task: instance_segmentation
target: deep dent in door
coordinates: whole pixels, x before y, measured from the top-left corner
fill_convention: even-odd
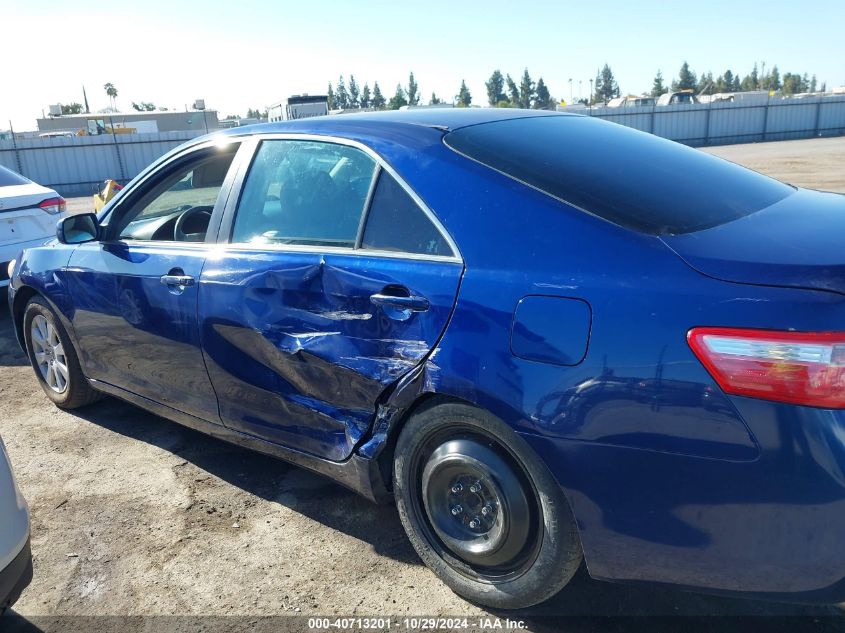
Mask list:
[[[203,292],[217,294],[215,301],[229,304],[200,309],[206,360],[221,403],[221,418],[244,420],[262,432],[262,420],[282,420],[273,431],[267,423],[267,439],[285,444],[286,437],[300,436],[313,446],[300,446],[328,458],[343,459],[362,441],[373,423],[375,406],[385,389],[419,366],[440,336],[454,304],[456,285],[448,288],[448,306],[432,308],[444,314],[430,320],[414,316],[398,330],[402,338],[383,336],[385,332],[397,327],[368,297],[396,280],[374,268],[334,265],[331,257],[314,255],[295,262],[287,261],[268,269],[259,265],[254,271],[231,271],[223,261],[209,261],[203,274]],[[235,309],[237,318],[227,319],[225,315]]]

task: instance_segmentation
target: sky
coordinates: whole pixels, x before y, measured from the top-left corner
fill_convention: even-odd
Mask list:
[[[181,110],[199,98],[222,115],[245,115],[248,108],[262,109],[295,93],[325,94],[328,82],[353,75],[360,86],[377,81],[388,99],[413,71],[426,103],[432,92],[450,101],[465,79],[475,104],[486,105],[485,82],[495,68],[518,79],[526,67],[534,80],[542,76],[554,97],[569,100],[589,93],[589,80],[608,62],[624,95],[648,91],[658,68],[669,82],[686,59],[695,72],[748,74],[755,62],[787,72],[815,74],[830,87],[845,85],[845,3],[841,0],[689,0],[682,2],[647,0],[556,1],[536,0],[501,1],[264,0],[206,0],[199,2],[177,0],[39,1],[0,0],[0,129],[34,130],[36,118],[51,104],[81,102],[84,85],[92,112],[110,105],[102,85],[110,81],[118,89],[117,106],[128,111],[135,100]]]

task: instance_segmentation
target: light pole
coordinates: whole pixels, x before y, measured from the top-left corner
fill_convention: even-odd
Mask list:
[[[591,111],[593,100],[593,79],[590,79],[590,93],[589,97],[590,111]]]
[[[582,100],[583,96],[583,92],[582,87],[583,81],[581,80],[579,80],[579,102]]]
[[[572,77],[568,79],[570,90],[570,104],[571,106],[574,102],[573,89],[573,82]]]

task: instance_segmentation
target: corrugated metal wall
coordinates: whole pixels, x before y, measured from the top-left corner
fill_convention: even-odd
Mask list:
[[[633,108],[588,108],[568,111],[604,119],[694,146],[714,145],[845,135],[845,95],[807,97],[800,99],[773,99],[767,102],[752,104],[737,102]]]
[[[109,178],[127,182],[153,161],[173,148],[190,139],[199,136],[204,132],[185,131],[150,134],[112,135],[5,140],[0,142],[0,164],[20,173],[38,183],[56,190],[66,197],[91,195],[96,187]]]
[[[845,135],[845,95],[776,100],[750,105],[739,102],[636,108],[595,108],[576,110],[580,114],[605,119],[693,146],[713,145]],[[186,140],[196,137],[201,132],[168,132],[164,133],[0,141],[0,163],[43,185],[53,188],[66,197],[90,195],[95,187],[110,177],[125,182],[135,176],[149,163]]]

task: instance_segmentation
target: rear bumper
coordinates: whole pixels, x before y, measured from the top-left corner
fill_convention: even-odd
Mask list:
[[[706,592],[793,602],[835,604],[845,600],[845,412],[775,404],[746,398],[731,398],[760,445],[760,457],[752,461],[729,461],[528,435],[524,436],[549,466],[571,503],[578,522],[587,566],[592,577],[613,581],[663,583]]]
[[[23,591],[31,582],[33,575],[30,541],[28,538],[21,551],[6,568],[0,571],[0,611],[13,605],[18,599]]]

